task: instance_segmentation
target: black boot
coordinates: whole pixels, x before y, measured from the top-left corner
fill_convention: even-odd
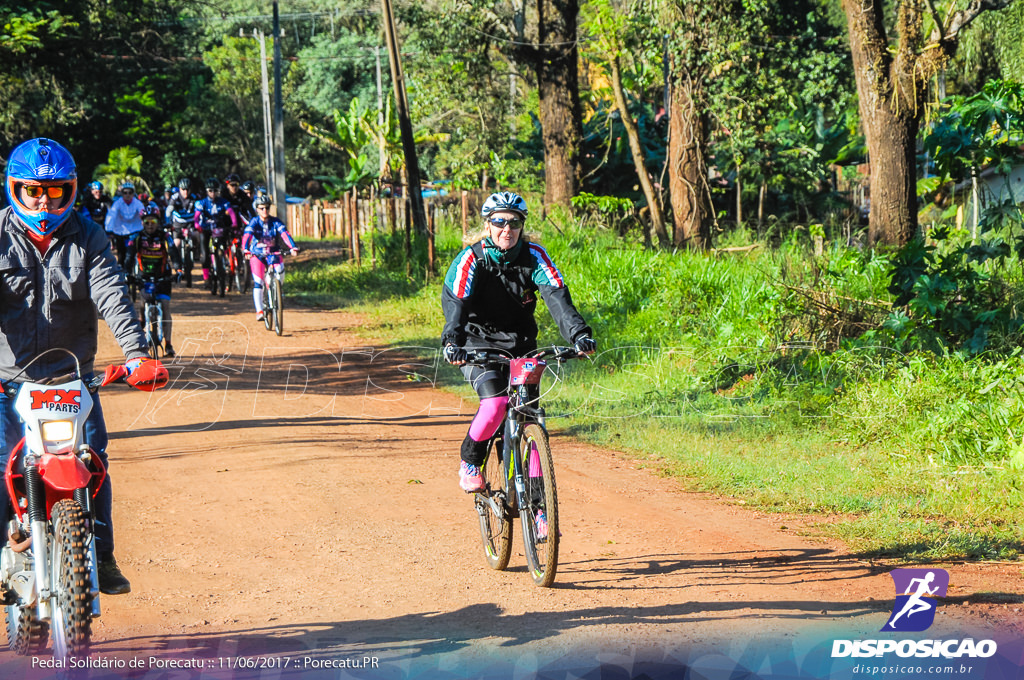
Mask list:
[[[99,558],[98,572],[99,588],[101,593],[113,595],[130,593],[131,589],[130,583],[120,570],[113,555]]]

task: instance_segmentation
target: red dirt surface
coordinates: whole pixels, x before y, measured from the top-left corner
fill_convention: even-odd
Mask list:
[[[250,296],[218,299],[195,289],[176,289],[174,299],[176,358],[168,362],[173,383],[151,395],[116,386],[101,394],[109,429],[118,562],[132,583],[131,595],[102,597],[103,615],[94,622],[93,678],[582,677],[596,667],[617,669],[613,677],[659,677],[659,669],[705,668],[697,677],[727,677],[731,667],[786,669],[782,656],[807,660],[817,640],[875,638],[890,613],[894,595],[889,565],[871,562],[833,541],[807,536],[808,520],[762,514],[708,495],[688,492],[617,452],[553,436],[563,536],[556,587],[539,590],[526,573],[518,527],[509,571],[492,572],[484,562],[472,501],[457,486],[458,448],[476,404],[408,378],[414,371],[430,377],[451,367],[414,366],[397,347],[370,346],[352,332],[364,322],[356,315],[290,307],[281,338],[255,323]],[[945,564],[952,581],[928,636],[1022,639],[1021,564]],[[0,678],[46,677],[53,672],[5,651],[0,654]],[[99,365],[124,360],[103,325]]]

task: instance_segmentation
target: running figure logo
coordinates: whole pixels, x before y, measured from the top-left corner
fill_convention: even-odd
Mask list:
[[[890,574],[893,578],[897,594],[892,614],[881,631],[922,632],[932,625],[937,607],[936,598],[946,596],[949,580],[949,573],[942,569],[908,569],[894,569]]]

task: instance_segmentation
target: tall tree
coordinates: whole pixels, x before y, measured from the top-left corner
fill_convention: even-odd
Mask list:
[[[578,0],[538,0],[538,49],[536,63],[540,103],[540,118],[544,143],[545,169],[545,205],[570,206],[570,200],[579,190],[581,173],[580,154],[582,139],[582,113],[579,94],[578,74],[577,26],[579,10]]]
[[[707,93],[707,82],[715,59],[711,57],[709,47],[719,41],[709,39],[723,17],[723,11],[728,2],[712,2],[696,3],[679,0],[669,0],[662,11],[670,28],[669,46],[671,71],[669,114],[669,134],[667,155],[669,195],[672,209],[674,246],[700,250],[710,246],[710,229],[713,219],[707,163],[709,125]]]
[[[870,160],[871,210],[869,220],[869,243],[901,245],[914,238],[917,228],[916,183],[916,144],[924,109],[927,84],[955,54],[962,31],[983,11],[1003,8],[1014,0],[952,0],[944,9],[944,18],[934,0],[904,0],[896,3],[895,10],[881,0],[843,0],[859,99],[859,108]]]
[[[694,79],[687,70],[677,74],[671,86],[669,141],[668,145],[669,187],[673,219],[673,241],[675,246],[695,250],[703,250],[710,246],[710,230],[713,216],[708,181],[706,156],[708,120],[701,106],[702,92],[699,81]]]
[[[647,158],[641,141],[638,127],[629,109],[624,83],[624,65],[634,53],[639,53],[634,57],[642,62],[652,43],[643,40],[643,36],[650,35],[651,26],[645,25],[645,17],[610,0],[596,0],[588,4],[586,26],[592,39],[590,50],[605,69],[610,82],[613,98],[628,139],[632,159],[638,182],[646,199],[652,233],[661,246],[667,246],[669,241],[660,198],[654,187],[647,165]]]

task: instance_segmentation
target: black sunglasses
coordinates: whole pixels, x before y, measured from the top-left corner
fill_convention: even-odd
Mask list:
[[[511,230],[519,230],[523,228],[524,224],[524,220],[520,218],[492,218],[488,220],[491,225],[500,229],[504,229],[507,225]]]

